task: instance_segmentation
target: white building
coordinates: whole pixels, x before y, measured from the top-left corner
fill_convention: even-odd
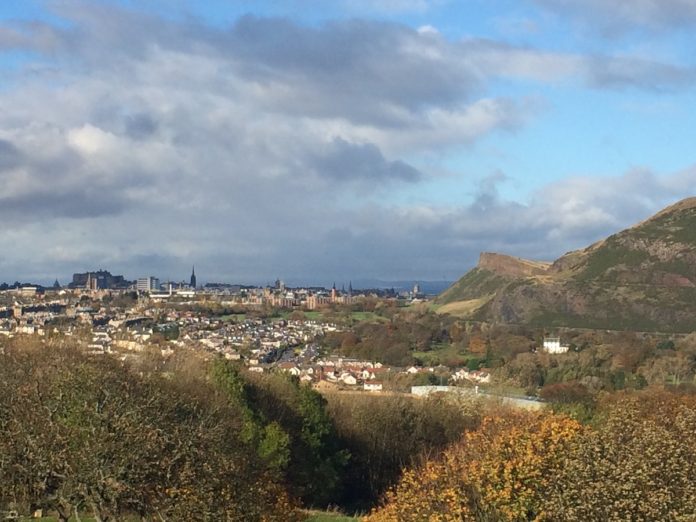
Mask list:
[[[545,337],[543,343],[543,351],[547,353],[554,354],[560,354],[565,353],[569,350],[569,346],[565,345],[561,345],[560,337]]]

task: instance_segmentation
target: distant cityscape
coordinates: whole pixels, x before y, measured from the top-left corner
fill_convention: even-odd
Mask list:
[[[267,301],[274,305],[283,306],[301,306],[308,305],[313,308],[330,303],[347,303],[351,297],[363,295],[372,295],[383,297],[422,298],[431,295],[435,295],[449,286],[449,281],[434,282],[430,281],[401,281],[395,282],[371,281],[372,285],[368,287],[355,288],[352,281],[341,283],[340,288],[335,283],[330,287],[315,285],[304,285],[290,286],[280,279],[266,285],[218,282],[208,282],[199,285],[194,265],[189,276],[178,281],[164,280],[152,275],[129,280],[124,275],[114,275],[110,271],[101,268],[93,271],[73,273],[71,282],[65,285],[61,284],[57,278],[51,286],[29,282],[0,283],[0,291],[13,290],[24,295],[41,294],[58,290],[72,290],[96,292],[103,291],[132,291],[147,294],[156,299],[163,299],[173,296],[191,297],[196,292],[225,295],[238,295],[243,298],[250,298],[245,304],[262,304]]]
[[[179,281],[161,281],[153,275],[132,280],[104,269],[73,274],[71,282],[63,287],[58,280],[50,286],[20,283],[0,285],[0,337],[10,338],[29,335],[42,339],[69,338],[81,345],[92,355],[114,353],[131,356],[155,345],[167,357],[173,350],[186,348],[219,354],[228,359],[242,360],[251,371],[264,372],[282,362],[281,370],[302,371],[300,377],[311,380],[339,379],[331,372],[312,373],[315,362],[325,350],[317,343],[325,334],[342,330],[334,321],[338,314],[350,318],[352,313],[370,315],[375,308],[388,306],[394,309],[424,302],[428,299],[417,282],[408,290],[382,289],[355,289],[351,280],[346,285],[291,287],[279,279],[269,285],[261,286],[221,283],[200,284],[194,266],[187,279]],[[342,376],[340,382],[355,385],[358,381],[354,372]]]
[[[135,292],[146,295],[155,300],[162,300],[175,297],[191,298],[197,294],[215,294],[223,296],[236,296],[238,304],[255,306],[267,304],[283,308],[302,307],[312,310],[328,304],[349,304],[353,298],[368,296],[409,299],[422,299],[432,294],[424,291],[419,282],[415,281],[407,289],[402,286],[362,288],[354,288],[352,281],[341,284],[340,289],[335,283],[329,288],[321,286],[303,286],[291,287],[280,279],[269,285],[252,285],[209,282],[199,286],[194,265],[189,277],[178,281],[162,280],[155,276],[146,276],[131,280],[122,275],[115,275],[105,269],[72,274],[72,279],[67,285],[63,285],[57,280],[50,286],[16,281],[11,284],[4,282],[0,285],[0,291],[13,291],[18,294],[29,296],[71,291],[94,293],[127,292]],[[439,287],[444,287],[450,283],[443,282]]]

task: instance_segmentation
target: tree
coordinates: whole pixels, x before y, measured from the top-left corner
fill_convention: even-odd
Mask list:
[[[329,396],[328,410],[336,425],[337,434],[342,445],[351,451],[351,459],[346,471],[346,481],[351,487],[344,489],[343,505],[355,510],[366,511],[391,486],[397,481],[403,469],[416,464],[424,455],[437,453],[449,443],[459,439],[465,430],[476,427],[480,420],[479,404],[469,400],[455,401],[447,398],[433,397],[426,399],[412,399],[404,397],[376,396],[348,397],[337,394]]]
[[[238,436],[242,420],[241,412],[219,397],[204,380],[168,379],[160,373],[135,372],[115,359],[89,357],[70,347],[51,345],[38,350],[32,347],[10,347],[0,359],[0,428],[5,436],[0,439],[0,509],[16,509],[25,514],[38,507],[56,511],[61,521],[86,510],[98,521],[121,520],[130,515],[178,520],[295,520],[295,507],[277,477]]]
[[[652,390],[648,393],[621,395],[603,406],[602,415],[606,420],[576,440],[568,451],[565,464],[558,472],[547,497],[544,520],[588,521],[635,520],[641,521],[662,520],[690,520],[696,517],[696,444],[692,435],[696,429],[696,401],[693,396],[689,397]]]
[[[514,412],[497,417],[486,418],[478,430],[466,434],[460,442],[447,449],[441,457],[427,461],[423,466],[405,471],[398,485],[387,494],[385,505],[372,512],[368,520],[373,522],[392,521],[469,521],[490,520],[514,521],[533,520],[542,515],[545,496],[552,484],[554,475],[562,466],[563,454],[581,431],[579,423],[565,417]]]

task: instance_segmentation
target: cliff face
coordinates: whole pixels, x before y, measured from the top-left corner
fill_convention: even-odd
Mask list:
[[[547,326],[568,326],[638,330],[689,331],[696,329],[696,198],[689,198],[663,210],[651,218],[584,249],[568,253],[551,264],[524,260],[504,255],[487,253],[482,254],[478,266],[440,296],[436,302],[445,305],[445,311],[466,310],[462,315],[475,319],[497,322],[533,324]],[[467,307],[459,306],[460,302],[470,303]]]

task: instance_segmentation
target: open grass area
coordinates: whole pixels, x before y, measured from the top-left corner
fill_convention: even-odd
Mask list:
[[[490,300],[490,295],[482,298],[454,302],[439,306],[433,310],[439,313],[465,317],[471,314],[480,308]]]
[[[380,322],[387,321],[389,320],[381,316],[380,316],[373,312],[357,311],[350,314],[352,319],[357,321],[361,321]]]
[[[312,511],[308,513],[308,517],[305,522],[356,522],[360,519],[353,517],[347,516],[340,513],[334,512],[324,512]]]
[[[331,321],[336,317],[340,318],[343,320],[348,319],[354,322],[381,322],[388,321],[388,319],[373,312],[365,311],[356,311],[345,314],[335,314],[329,310],[315,310],[311,311],[304,311],[303,313],[306,319],[318,321]],[[290,315],[288,314],[286,314],[286,318]]]
[[[434,345],[433,350],[428,351],[414,352],[412,356],[424,366],[435,366],[442,364],[452,366],[464,366],[471,356],[461,352],[459,347],[449,344]]]

